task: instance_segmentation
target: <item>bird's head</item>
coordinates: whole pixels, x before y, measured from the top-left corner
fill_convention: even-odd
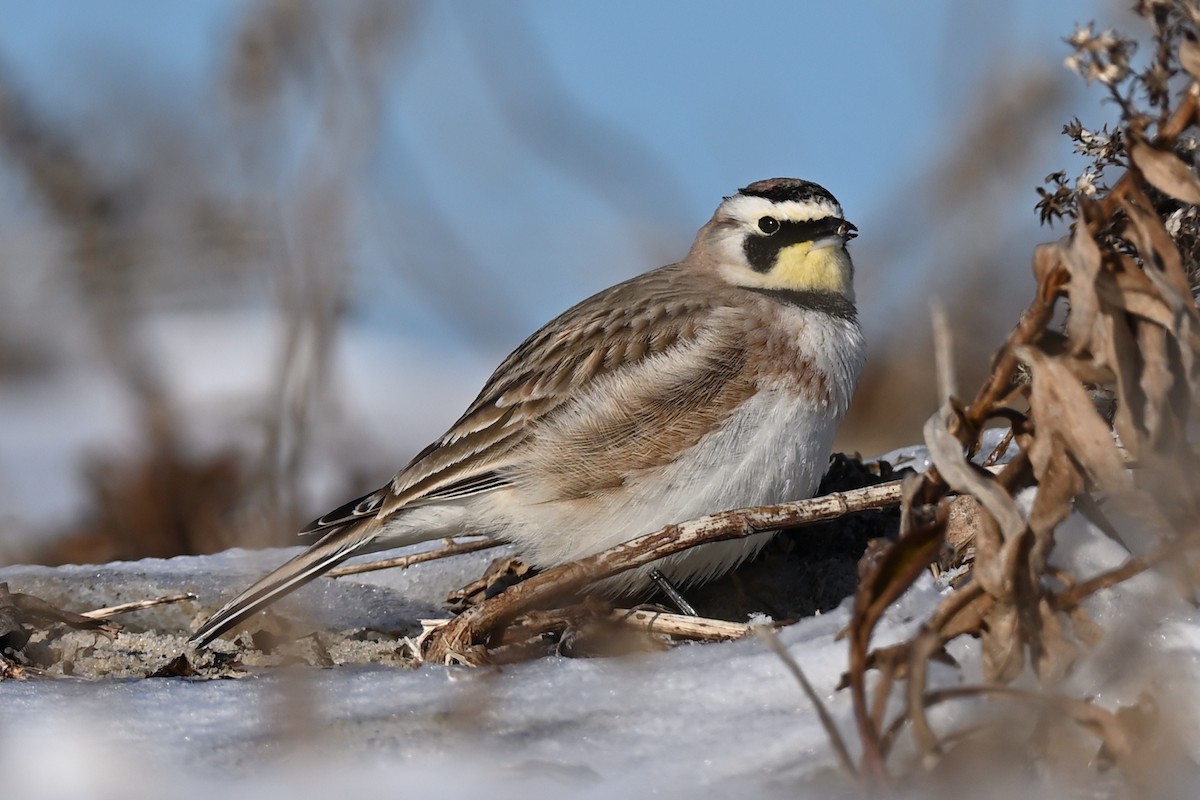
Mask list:
[[[842,208],[832,194],[818,184],[798,179],[777,178],[755,182],[725,199],[709,222],[700,230],[691,256],[714,266],[723,278],[732,284],[748,288],[839,295],[853,301],[853,267],[845,244],[857,235],[857,227],[843,218]]]

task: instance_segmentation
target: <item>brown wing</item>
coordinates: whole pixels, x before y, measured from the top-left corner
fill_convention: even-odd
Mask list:
[[[499,365],[464,414],[442,437],[419,453],[387,486],[334,510],[309,526],[304,532],[315,532],[368,515],[389,514],[404,506],[471,495],[508,485],[509,455],[529,437],[533,423],[565,405],[590,381],[695,340],[699,324],[721,301],[676,264],[638,276],[612,287],[576,305],[531,335]]]
[[[728,420],[729,416],[758,390],[756,378],[747,367],[748,354],[744,341],[733,339],[709,343],[704,347],[674,361],[668,369],[641,370],[637,380],[622,383],[618,397],[613,386],[598,387],[585,402],[587,413],[573,413],[567,409],[544,420],[532,446],[538,450],[515,471],[523,484],[540,487],[540,496],[566,500],[591,496],[619,487],[638,474],[666,466]]]

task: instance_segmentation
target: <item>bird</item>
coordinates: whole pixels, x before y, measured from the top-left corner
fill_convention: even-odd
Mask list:
[[[351,557],[459,534],[482,533],[511,542],[526,561],[541,568],[567,563],[681,521],[724,510],[811,498],[827,467],[835,431],[843,419],[864,363],[865,345],[856,309],[848,242],[859,233],[832,194],[816,182],[777,177],[752,183],[724,198],[683,259],[609,287],[565,311],[528,337],[499,365],[458,420],[379,489],[338,507],[301,531],[321,536],[314,544],[237,595],[196,629],[189,641],[200,648],[266,606]],[[599,590],[616,597],[647,591],[653,570],[676,586],[688,586],[722,574],[759,551],[773,533],[764,532],[742,539],[705,544],[605,580]]]

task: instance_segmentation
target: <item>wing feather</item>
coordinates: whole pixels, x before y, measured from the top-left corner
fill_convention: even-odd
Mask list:
[[[682,275],[678,265],[670,265],[612,287],[573,307],[531,335],[499,365],[466,411],[441,438],[424,449],[385,486],[324,516],[304,530],[308,533],[347,523],[365,515],[387,516],[406,506],[473,495],[509,486],[508,468],[514,464],[513,453],[528,439],[537,423],[570,403],[592,381],[694,341],[701,318],[724,302],[696,283],[694,275]]]

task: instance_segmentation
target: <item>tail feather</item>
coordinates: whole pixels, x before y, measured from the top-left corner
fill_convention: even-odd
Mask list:
[[[271,603],[302,586],[356,554],[379,549],[369,547],[373,542],[378,524],[373,520],[363,520],[330,532],[311,547],[274,570],[234,598],[202,624],[190,637],[189,642],[198,647],[204,647],[215,638]]]

